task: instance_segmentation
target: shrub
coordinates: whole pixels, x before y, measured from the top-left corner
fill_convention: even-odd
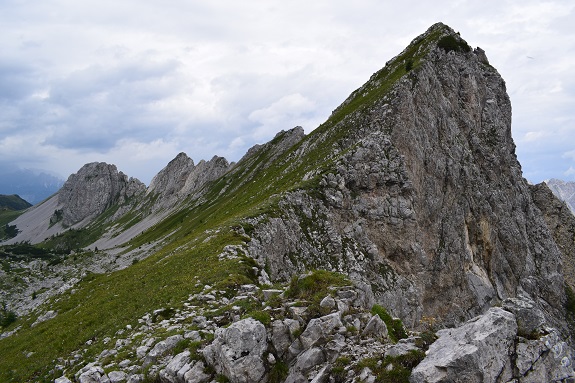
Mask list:
[[[315,270],[311,274],[300,277],[295,277],[292,279],[289,287],[285,294],[289,298],[302,299],[310,302],[307,312],[307,315],[312,318],[327,314],[318,306],[322,299],[331,294],[330,287],[337,286],[342,286],[349,285],[350,282],[344,275],[324,270]]]
[[[460,52],[467,52],[471,51],[471,47],[462,39],[456,39],[453,35],[445,36],[438,41],[438,47],[441,48],[447,52],[453,51]]]
[[[376,358],[367,358],[360,361],[355,367],[356,373],[360,371],[365,367],[369,367],[376,376],[376,381],[384,383],[409,383],[409,379],[411,372],[421,361],[425,356],[425,352],[418,350],[412,350],[406,354],[394,357],[386,356],[380,363],[380,360]]]
[[[266,311],[259,310],[250,313],[249,316],[265,325],[265,326],[269,326],[271,322],[271,317],[270,313]]]
[[[314,270],[311,274],[301,277],[294,277],[291,282],[286,294],[287,298],[292,298],[309,300],[313,300],[319,297],[320,300],[327,296],[330,292],[329,288],[333,286],[344,286],[350,283],[346,277],[337,273],[324,270]]]
[[[388,333],[390,338],[393,342],[397,342],[398,340],[406,338],[407,334],[401,320],[392,318],[383,307],[375,304],[372,308],[372,313],[377,315],[383,320],[386,325],[388,329]]]
[[[0,327],[7,327],[11,324],[15,322],[17,320],[17,316],[15,312],[12,311],[7,309],[6,304],[7,303],[3,303],[1,308],[0,311]]]
[[[414,64],[412,59],[408,59],[410,60],[407,60],[405,67],[406,72],[408,72],[412,69]]]

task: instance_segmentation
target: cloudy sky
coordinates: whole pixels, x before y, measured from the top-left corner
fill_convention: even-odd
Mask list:
[[[182,150],[197,162],[217,154],[235,162],[254,144],[268,141],[279,131],[301,125],[308,134],[328,117],[342,101],[416,37],[438,20],[452,26],[472,47],[481,46],[506,81],[513,107],[513,134],[525,177],[535,183],[552,177],[575,181],[575,1],[504,0],[470,1],[292,0],[240,1],[113,0],[1,0],[0,11],[0,167],[43,168],[66,177],[88,162],[103,161],[116,164],[120,170],[146,183]]]

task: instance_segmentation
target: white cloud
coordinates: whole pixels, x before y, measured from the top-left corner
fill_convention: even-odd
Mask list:
[[[256,110],[249,114],[248,119],[259,124],[255,136],[256,139],[261,139],[280,130],[288,129],[301,124],[308,119],[304,116],[312,111],[316,108],[314,102],[298,93],[285,96],[264,108]]]
[[[197,160],[219,154],[236,161],[251,145],[271,139],[277,131],[301,125],[309,132],[326,119],[332,110],[419,34],[439,20],[457,29],[472,46],[481,46],[506,81],[513,105],[513,134],[517,138],[519,158],[533,181],[560,176],[570,158],[562,158],[560,154],[574,149],[567,144],[575,141],[575,115],[572,106],[575,99],[575,53],[574,8],[573,1],[476,2],[468,0],[431,2],[413,1],[394,3],[373,0],[341,1],[270,1],[238,2],[226,1],[165,3],[147,0],[101,1],[48,0],[37,3],[7,1],[0,4],[0,135],[0,161],[50,166],[54,171],[74,172],[86,162],[100,160],[112,162],[129,175],[148,180],[181,150]]]

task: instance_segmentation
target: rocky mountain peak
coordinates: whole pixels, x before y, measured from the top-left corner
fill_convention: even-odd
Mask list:
[[[147,190],[148,193],[160,193],[163,195],[170,195],[175,193],[182,189],[190,172],[195,168],[194,161],[184,153],[180,153],[172,160],[155,176],[153,178]]]
[[[252,255],[269,268],[273,278],[288,278],[307,264],[332,270],[342,270],[373,286],[376,299],[411,326],[417,326],[423,316],[435,318],[445,326],[452,326],[481,313],[505,299],[522,295],[536,302],[558,322],[562,321],[565,298],[560,254],[541,214],[531,200],[528,184],[522,175],[511,133],[511,106],[504,81],[496,70],[488,64],[484,51],[474,50],[456,33],[444,24],[436,24],[414,41],[344,102],[323,126],[314,131],[301,147],[307,157],[324,167],[307,174],[322,174],[318,189],[322,197],[300,190],[285,196],[281,203],[283,218],[270,220],[261,225],[250,245]],[[269,233],[283,233],[280,240]],[[326,154],[317,158],[318,147]],[[312,225],[311,217],[322,217]]]
[[[70,226],[78,223],[88,218],[92,218],[102,213],[113,204],[121,204],[127,199],[145,191],[145,184],[134,178],[130,178],[123,173],[118,171],[115,165],[111,165],[103,162],[94,162],[84,165],[77,173],[70,175],[58,193],[58,202],[59,210],[56,211],[54,219],[61,222],[65,226]]]
[[[215,156],[209,161],[201,160],[196,166],[193,160],[184,153],[180,153],[163,169],[153,178],[147,191],[148,195],[158,195],[157,202],[154,206],[153,211],[165,210],[170,208],[185,198],[199,195],[201,189],[208,183],[218,178],[230,169],[230,163],[223,157]]]

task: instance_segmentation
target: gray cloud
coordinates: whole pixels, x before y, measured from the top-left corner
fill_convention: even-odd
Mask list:
[[[308,133],[326,119],[332,110],[415,37],[439,20],[461,32],[472,46],[481,46],[506,80],[514,110],[513,133],[526,177],[535,182],[551,177],[575,179],[575,157],[575,112],[573,108],[575,76],[572,72],[575,61],[574,7],[570,1],[526,1],[519,3],[457,1],[388,3],[373,0],[301,2],[259,1],[247,3],[218,0],[212,2],[98,1],[47,0],[33,5],[23,2],[3,2],[0,6],[1,55],[0,62],[0,162],[36,168],[46,167],[66,176],[91,160],[113,162],[123,171],[146,182],[181,150],[197,161],[218,154],[236,161],[251,145],[271,139],[277,131],[302,124]]]

